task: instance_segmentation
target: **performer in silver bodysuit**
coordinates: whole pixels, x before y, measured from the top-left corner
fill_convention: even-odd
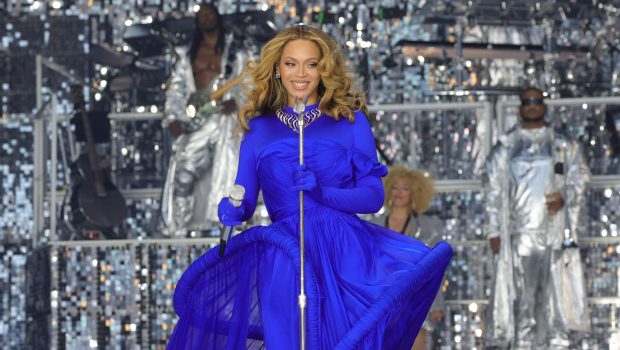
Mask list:
[[[493,295],[489,304],[486,334],[487,345],[515,349],[563,349],[569,346],[567,336],[568,324],[589,324],[586,310],[575,313],[575,308],[587,309],[583,284],[574,292],[582,292],[569,297],[567,293],[558,291],[559,286],[553,280],[551,271],[562,266],[558,263],[569,250],[562,248],[565,238],[565,233],[574,232],[577,227],[578,216],[586,186],[591,177],[579,144],[554,131],[544,121],[546,110],[543,93],[535,88],[528,88],[521,93],[521,122],[499,138],[488,159],[485,189],[488,224],[487,231],[492,251],[496,254],[496,272]],[[568,314],[585,316],[575,320],[567,320],[562,316]],[[583,283],[583,274],[581,269],[575,269],[575,273],[581,273],[573,279]]]
[[[196,15],[196,26],[191,48],[181,47],[176,48],[176,59],[166,92],[165,117],[164,124],[175,138],[173,145],[173,155],[170,163],[162,199],[163,233],[168,236],[186,236],[189,232],[208,231],[217,225],[217,204],[233,184],[237,166],[240,136],[237,131],[236,108],[239,103],[234,96],[240,96],[238,87],[229,91],[220,100],[212,101],[211,94],[230,79],[242,73],[246,59],[240,50],[234,50],[233,36],[224,34],[220,16],[215,7],[210,4],[202,5]]]

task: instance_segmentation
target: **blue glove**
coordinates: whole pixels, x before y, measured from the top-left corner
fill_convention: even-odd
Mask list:
[[[226,226],[236,226],[241,224],[243,217],[245,213],[245,207],[243,204],[238,207],[233,206],[230,202],[228,197],[223,197],[218,205],[218,217],[221,223]]]
[[[305,165],[298,165],[295,169],[293,176],[294,180],[294,185],[289,189],[296,191],[306,191],[311,193],[318,192],[319,188],[317,181],[316,176],[313,172],[307,169]]]
[[[305,165],[298,165],[293,172],[293,178],[294,182],[290,189],[295,191],[303,191],[309,194],[314,200],[332,208],[346,212],[355,213],[374,213],[380,209],[381,199],[384,195],[383,188],[379,177],[371,176],[366,176],[369,180],[375,182],[367,186],[355,188],[341,188],[325,186],[321,185],[318,181],[316,175],[313,171],[307,169]]]

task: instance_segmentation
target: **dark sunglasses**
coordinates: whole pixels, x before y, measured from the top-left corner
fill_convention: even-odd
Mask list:
[[[522,106],[539,105],[544,105],[544,101],[543,99],[535,98],[530,98],[528,99],[521,99],[521,104]]]

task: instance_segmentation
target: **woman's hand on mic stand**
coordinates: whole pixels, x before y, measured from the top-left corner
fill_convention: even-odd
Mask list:
[[[294,178],[294,185],[289,189],[296,191],[305,191],[311,195],[315,200],[321,201],[322,199],[321,187],[317,180],[315,173],[312,171],[307,169],[306,165],[298,165],[295,169],[293,174]]]
[[[302,191],[310,191],[314,190],[317,186],[316,175],[311,171],[307,169],[305,165],[298,165],[295,169],[293,174],[294,178],[294,186],[291,187],[292,190]]]

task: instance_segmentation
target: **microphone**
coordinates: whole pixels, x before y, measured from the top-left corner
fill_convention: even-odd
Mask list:
[[[295,98],[294,105],[294,110],[298,115],[301,121],[301,117],[306,107],[308,96],[305,96],[302,98],[296,96]]]
[[[245,193],[245,189],[242,185],[235,184],[231,189],[228,197],[231,204],[235,207],[239,207],[242,203]],[[222,257],[226,246],[226,242],[230,239],[234,226],[230,226],[228,232],[227,238],[224,240],[225,228],[221,231],[220,235],[220,239],[219,256]]]
[[[302,142],[302,136],[303,130],[301,130],[305,127],[304,112],[306,107],[308,96],[304,96],[303,98],[296,96],[294,102],[294,111],[297,113],[298,117],[297,124],[298,130],[300,134],[300,142]],[[300,159],[300,164],[302,164],[301,161]]]

